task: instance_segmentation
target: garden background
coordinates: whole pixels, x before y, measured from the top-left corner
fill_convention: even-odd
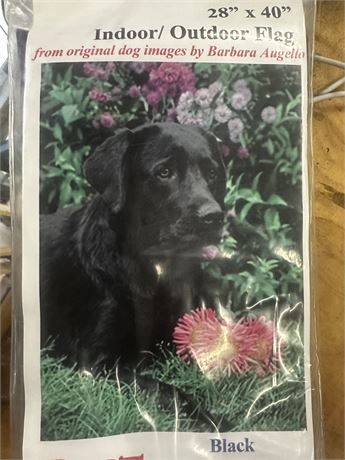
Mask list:
[[[62,207],[87,202],[93,193],[83,176],[82,167],[85,158],[119,127],[133,128],[147,122],[167,121],[201,126],[218,138],[227,171],[226,213],[222,241],[218,247],[208,247],[203,264],[208,285],[224,309],[234,321],[253,313],[271,319],[284,341],[283,365],[275,371],[261,376],[254,372],[244,375],[232,375],[213,380],[202,374],[196,365],[184,362],[171,351],[167,351],[167,359],[148,368],[146,374],[174,386],[193,398],[196,404],[194,414],[185,411],[181,402],[181,414],[177,425],[174,413],[159,408],[156,395],[144,393],[134,385],[123,385],[121,390],[108,378],[93,379],[63,366],[63,361],[51,358],[45,351],[42,356],[42,439],[70,439],[108,435],[136,431],[173,431],[177,427],[181,430],[211,431],[216,426],[222,430],[244,431],[255,430],[305,430],[303,342],[302,192],[301,159],[301,83],[300,68],[296,66],[156,63],[111,63],[46,64],[42,66],[41,109],[41,146],[40,203],[41,213],[51,213]],[[211,425],[200,421],[200,413],[205,410],[212,421]]]

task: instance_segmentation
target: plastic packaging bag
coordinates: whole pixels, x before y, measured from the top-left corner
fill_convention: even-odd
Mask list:
[[[13,408],[18,447],[24,459],[168,459],[217,458],[221,454],[231,454],[236,458],[313,459],[321,444],[314,446],[313,423],[311,371],[317,373],[311,345],[312,309],[310,299],[308,140],[309,101],[308,90],[313,34],[314,3],[290,0],[282,5],[264,2],[231,2],[231,6],[206,2],[104,2],[56,1],[33,1],[33,15],[27,3],[9,1],[13,137],[12,150],[15,208],[15,354],[13,366]],[[24,419],[24,430],[17,430]]]

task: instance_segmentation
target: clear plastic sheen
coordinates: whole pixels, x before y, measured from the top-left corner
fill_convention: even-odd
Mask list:
[[[133,402],[125,400],[128,405],[121,415],[130,426],[131,418],[137,418],[139,429],[133,425],[133,431],[190,431],[212,432],[212,425],[215,429],[211,439],[210,452],[251,452],[250,439],[246,436],[235,445],[226,444],[228,436],[216,436],[217,433],[274,431],[273,422],[281,426],[281,431],[299,431],[307,428],[302,417],[294,426],[288,419],[298,411],[301,381],[304,386],[303,351],[305,345],[303,340],[303,305],[297,287],[286,293],[284,302],[279,299],[270,285],[265,291],[265,283],[267,283],[267,272],[278,273],[276,258],[265,257],[262,248],[257,249],[257,243],[261,231],[261,235],[265,233],[264,226],[271,228],[271,235],[274,235],[274,226],[279,227],[280,234],[288,230],[279,219],[287,215],[280,211],[286,204],[277,191],[280,187],[268,183],[261,185],[260,178],[270,166],[257,170],[255,175],[255,160],[251,155],[249,143],[245,145],[245,138],[230,130],[230,144],[221,149],[227,171],[227,187],[224,193],[225,202],[228,201],[221,243],[207,240],[201,244],[202,254],[196,255],[193,244],[188,247],[188,239],[169,282],[176,288],[176,292],[180,289],[182,297],[192,295],[183,290],[184,275],[187,278],[189,274],[184,272],[193,259],[201,258],[202,272],[207,274],[205,288],[212,287],[212,295],[216,292],[217,304],[214,301],[214,297],[210,299],[207,294],[199,296],[193,310],[182,309],[171,336],[171,345],[166,350],[161,343],[159,351],[150,349],[144,328],[137,328],[136,344],[144,353],[143,364],[138,365],[135,383],[127,375],[128,372],[132,378],[131,362],[123,366],[114,361],[110,374],[107,360],[102,355],[92,356],[92,351],[76,347],[76,355],[66,349],[62,343],[60,355],[49,354],[49,347],[60,347],[58,333],[51,344],[48,339],[43,348],[41,378],[51,384],[49,372],[59,373],[61,379],[68,378],[75,391],[78,391],[78,378],[87,391],[76,397],[85,397],[95,391],[98,396],[96,385],[104,385],[101,391],[107,395],[103,403],[108,408],[103,411],[119,408],[109,401],[114,396],[114,386],[119,385],[119,395],[134,392],[137,413],[134,416]],[[13,244],[13,316],[12,334],[11,417],[12,418],[12,444],[14,448],[14,458],[22,458],[23,424],[24,423],[25,398],[24,398],[24,379],[23,379],[23,311],[22,311],[22,176],[23,118],[28,117],[29,113],[23,113],[23,98],[26,83],[26,40],[33,21],[32,3],[24,0],[9,0],[5,3],[9,22],[9,59],[10,59],[10,70],[11,108],[10,148],[11,148],[11,168],[13,181],[12,180]],[[115,105],[121,96],[105,85],[104,81],[114,82],[109,76],[114,71],[108,61],[108,67],[93,65],[90,60],[84,62],[84,67],[73,65],[59,69],[59,64],[42,64],[42,78],[46,86],[42,86],[41,122],[49,124],[49,118],[43,118],[53,116],[49,107],[49,98],[61,80],[55,77],[64,73],[66,81],[83,81],[94,111],[97,111],[96,104],[109,104],[110,109],[105,109],[91,120],[90,117],[87,121],[100,139],[116,122],[111,106],[112,103]],[[215,90],[214,96],[223,98],[222,103],[214,106],[214,117],[219,117],[217,122],[214,119],[207,129],[216,131],[217,127],[226,121],[232,129],[245,130],[241,116],[230,115],[230,106],[238,114],[242,109],[243,97],[253,98],[258,97],[259,91],[252,83],[258,81],[255,71],[246,84],[249,86],[240,88],[242,77],[231,84],[238,86],[229,93],[220,94],[219,90]],[[315,452],[314,458],[322,458],[322,414],[320,404],[319,374],[318,372],[314,309],[311,301],[310,363]],[[285,262],[280,267],[285,273],[287,286],[298,283],[298,275],[292,273],[292,268],[297,273],[301,266],[303,240],[301,229],[296,237],[290,237],[294,244],[287,251],[286,246],[272,243],[270,240],[264,247]],[[77,199],[68,188],[60,195],[50,189],[49,174],[53,174],[51,159],[45,170],[46,183],[42,178],[41,215],[52,213],[72,203],[87,203],[90,198],[81,195]],[[221,406],[224,397],[224,406],[229,403],[226,391],[233,394],[248,391],[248,398],[251,390],[229,382],[235,374],[237,381],[245,381],[247,374],[257,391],[257,398],[252,395],[251,403],[245,406],[246,414],[236,426],[221,407],[214,407],[213,403]],[[100,158],[108,151],[104,143],[85,164],[83,173],[88,181],[103,196],[94,206],[93,213],[100,213],[100,208],[109,204],[109,195],[102,182],[106,182],[109,171],[105,168],[99,174],[95,172]],[[187,224],[194,229],[197,225],[201,232],[209,232],[211,227],[213,232],[221,220],[224,221],[215,194],[200,205],[192,221]],[[155,74],[156,81],[144,81],[143,73],[138,70],[133,84],[125,89],[131,92],[129,96],[146,98],[145,109],[147,114],[155,105],[153,98],[159,95],[153,84],[159,84],[158,64],[154,64],[147,75]],[[190,88],[187,85],[180,91],[192,94],[195,111],[205,103],[202,92],[194,92],[201,89],[197,86],[200,81],[208,93],[203,95],[208,97],[211,89],[216,87],[206,86],[207,69],[193,67],[194,75],[188,73],[191,70],[186,66],[184,78],[190,78]],[[54,419],[53,405],[54,392],[50,392],[45,403],[50,409],[42,423],[41,440],[54,440],[74,439],[61,429],[58,418]],[[313,59],[315,5],[313,0],[304,0],[308,53],[308,83],[311,83],[312,61]],[[137,146],[146,141],[145,133],[149,128],[132,128],[129,117],[126,126],[130,127],[130,134],[119,134],[116,140],[116,150],[125,143],[128,143],[133,154],[138,156]],[[169,136],[175,136],[175,128],[180,138],[184,138],[179,124],[183,124],[182,116],[187,116],[182,106],[180,93],[178,97],[167,89],[164,100],[175,99],[175,107],[171,106],[170,115],[176,117],[179,127],[174,127],[172,132],[165,124],[168,118],[164,118],[161,127],[163,134],[168,129]],[[161,247],[149,246],[151,260],[155,260],[154,269],[158,279],[168,272],[171,259],[161,255],[166,250]],[[252,161],[248,174],[253,174],[252,192],[261,192],[264,194],[258,198],[256,204],[248,199],[249,186],[240,178],[247,172],[238,165],[240,161]],[[155,169],[155,180],[161,183],[174,180],[178,168],[166,163]],[[286,421],[279,414],[272,415],[270,420],[260,417],[276,399],[293,401],[283,407],[286,410]],[[260,111],[255,112],[261,123],[272,124],[277,114],[274,105],[261,103]],[[53,141],[51,134],[54,130],[55,140],[63,137],[68,131],[52,125],[41,132],[41,141],[48,144]],[[131,72],[135,72],[127,63],[116,64],[123,80],[116,80],[120,91]],[[254,206],[261,207],[264,202],[267,207],[261,213],[261,218],[266,219],[255,228],[254,219],[251,222],[248,217]],[[215,161],[204,174],[208,183],[216,183],[221,174]],[[241,257],[251,261],[239,274],[230,267],[234,256],[237,263],[240,263]],[[304,131],[303,136],[310,132],[312,101],[311,84],[309,84],[307,131]],[[137,323],[145,324],[150,310],[134,310]],[[243,243],[247,250],[258,251],[258,254],[236,253],[236,246],[232,238]],[[262,276],[259,293],[252,289],[256,279],[250,284],[248,278]],[[47,227],[41,227],[41,238],[44,231],[54,236],[54,227],[58,221],[52,221]],[[158,359],[164,356],[159,366],[154,367],[148,356],[157,352]],[[120,433],[120,428],[106,430],[94,437],[107,436]],[[297,77],[287,69],[287,75],[272,73],[271,84],[273,86],[273,78]],[[230,283],[236,293],[228,292],[227,297],[221,287],[221,283]],[[285,383],[280,375],[290,375],[291,392],[282,385]],[[204,146],[206,135],[195,135],[193,142]],[[137,455],[132,457],[120,456],[124,459],[141,459],[141,446],[133,449]],[[214,402],[200,408],[198,404],[205,395]],[[160,200],[166,199],[163,190],[156,195],[152,211]],[[113,209],[121,209],[121,194],[117,189],[118,202],[112,202]],[[57,398],[63,398],[69,391],[64,392],[56,383]],[[75,439],[93,437],[91,431],[83,431]],[[152,384],[157,384],[162,397],[156,397],[152,392]],[[152,228],[146,235],[148,241],[154,232],[156,223],[151,221]],[[260,388],[260,384],[256,387],[259,378],[272,383]],[[270,177],[274,182],[279,175],[278,165]],[[64,353],[75,362],[69,362],[66,367],[62,357]],[[312,160],[310,139],[308,139],[308,163]],[[231,400],[232,410],[238,410],[235,396]],[[87,86],[89,80],[98,79],[95,87]],[[228,159],[234,148],[237,155],[234,161]],[[293,203],[294,190],[285,195]],[[143,188],[138,194],[144,201],[146,189]],[[245,304],[246,315],[242,314],[238,306]],[[263,398],[264,401],[258,410],[256,399]],[[138,95],[146,83],[148,93]],[[207,139],[210,145],[224,139]],[[184,372],[186,381],[183,382],[177,373]],[[79,150],[81,156],[88,156],[90,152]],[[106,275],[102,272],[102,263],[99,268],[103,282]],[[65,122],[73,113],[64,112]],[[91,187],[82,183],[87,195]],[[279,279],[277,290],[281,289],[283,277]],[[77,367],[78,377],[69,373]],[[200,458],[216,458],[200,453]],[[174,415],[170,421],[169,415],[173,407]],[[275,187],[275,192],[268,192],[270,186]],[[139,214],[143,210],[136,208],[133,212]],[[309,188],[313,183],[313,178],[309,177]],[[134,186],[129,195],[137,193]],[[62,91],[72,91],[72,85]],[[297,115],[291,107],[291,117]],[[216,388],[217,398],[210,387]],[[215,99],[208,103],[212,109]],[[52,328],[47,330],[47,336],[51,335]],[[164,135],[160,148],[164,149]],[[53,417],[54,422],[49,421],[48,414]],[[140,225],[135,215],[131,218]],[[160,324],[165,324],[164,313]],[[116,219],[110,225],[119,225]],[[142,206],[148,208],[147,203],[142,201]],[[121,215],[123,219],[129,219],[128,215]],[[108,255],[105,252],[102,257],[107,260]],[[238,395],[242,405],[245,398],[241,399],[242,396]],[[285,389],[279,393],[280,384]],[[292,223],[286,218],[286,226]],[[145,398],[145,390],[148,395],[149,402]],[[229,274],[224,268],[230,266]],[[275,283],[274,276],[271,278],[272,285]],[[142,298],[147,298],[148,294],[143,293]],[[281,96],[281,105],[284,106],[284,100]],[[69,130],[68,135],[77,135]],[[273,357],[270,350],[276,350]],[[151,149],[155,142],[151,139]],[[186,200],[191,200],[187,192]],[[242,193],[242,203],[238,197]],[[86,415],[85,425],[89,425]],[[51,423],[56,423],[56,426],[48,426]],[[176,373],[168,378],[170,372]],[[88,68],[85,62],[91,62]],[[67,380],[59,384],[66,385]],[[135,110],[130,113],[135,117]],[[116,169],[123,166],[116,164]],[[284,450],[283,444],[278,449]],[[194,384],[196,391],[191,390]],[[106,377],[103,373],[106,367]],[[51,199],[47,199],[50,192]],[[160,121],[158,116],[155,121]],[[135,143],[130,139],[135,138]],[[268,352],[265,347],[270,347]]]

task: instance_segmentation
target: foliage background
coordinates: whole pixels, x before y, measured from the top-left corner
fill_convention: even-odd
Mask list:
[[[189,366],[169,351],[165,361],[147,369],[147,375],[174,386],[192,397],[197,406],[194,413],[188,413],[181,407],[180,430],[211,430],[200,422],[198,415],[201,408],[206,409],[219,426],[233,431],[266,430],[300,430],[305,428],[305,390],[303,356],[302,196],[301,183],[301,79],[299,66],[217,64],[125,63],[46,64],[42,66],[41,108],[40,203],[41,213],[51,213],[62,207],[84,203],[93,195],[83,176],[83,162],[90,153],[119,127],[133,128],[145,122],[170,121],[185,124],[196,124],[214,133],[219,140],[227,171],[226,213],[222,240],[218,247],[208,247],[203,264],[208,286],[223,307],[235,318],[256,310],[273,319],[288,344],[282,368],[274,374],[260,377],[255,374],[225,377],[216,383],[208,380],[196,366]],[[157,395],[144,393],[130,385],[117,388],[105,377],[90,378],[73,369],[66,369],[61,360],[54,359],[44,352],[42,356],[42,439],[73,439],[155,429],[165,431],[175,430],[176,424],[174,414],[159,407]],[[279,319],[282,311],[288,312],[283,322]],[[246,416],[253,403],[254,407],[250,417]]]

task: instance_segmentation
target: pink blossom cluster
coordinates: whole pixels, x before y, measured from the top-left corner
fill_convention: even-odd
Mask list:
[[[184,92],[189,91],[193,93],[195,91],[196,77],[191,69],[188,65],[184,64],[166,62],[161,64],[150,71],[148,82],[140,89],[142,94],[146,99],[147,103],[151,106],[156,106],[164,97],[176,99]],[[130,91],[134,94],[134,88]]]
[[[116,125],[116,121],[113,116],[110,112],[105,112],[97,119],[93,120],[92,124],[95,129],[99,129],[102,127],[107,128],[111,128],[115,126]]]
[[[88,94],[90,99],[101,102],[109,102],[112,98],[112,97],[111,93],[101,91],[96,88],[93,88]]]
[[[115,68],[116,67],[115,63],[109,62],[105,64],[97,63],[84,63],[83,68],[85,75],[92,77],[95,77],[96,79],[106,81],[109,77],[112,72]]]
[[[145,72],[149,72],[153,69],[157,67],[158,65],[157,63],[145,62],[132,62],[128,64],[129,69],[138,74],[141,74]]]
[[[197,363],[202,372],[212,377],[218,378],[223,375],[240,374],[246,372],[254,371],[261,376],[278,370],[283,348],[287,345],[280,338],[274,324],[263,316],[259,317],[245,317],[236,322],[220,320],[212,309],[197,309],[179,319],[173,334],[173,341],[177,348],[177,353],[182,359],[187,361],[191,359]]]

